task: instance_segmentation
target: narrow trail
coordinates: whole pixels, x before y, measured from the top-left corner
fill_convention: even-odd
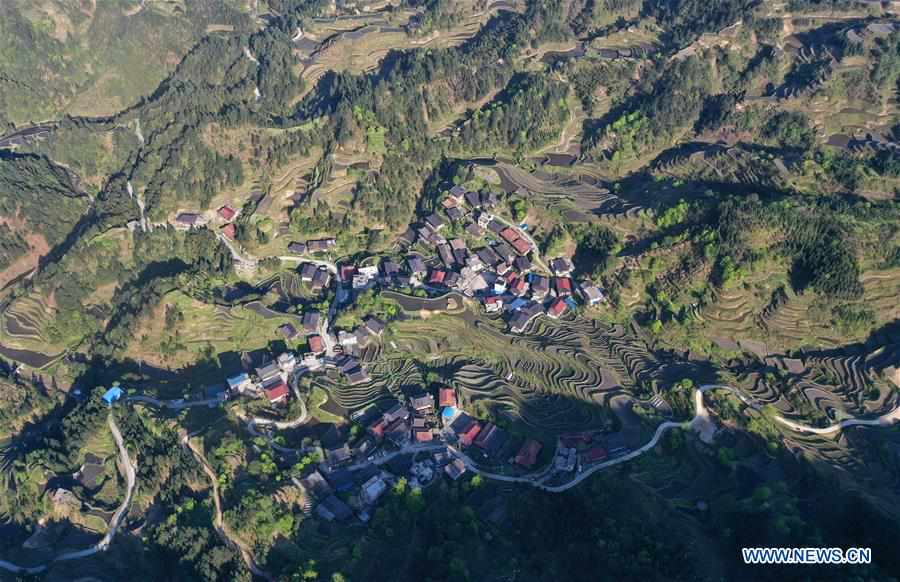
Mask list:
[[[212,487],[215,510],[214,528],[225,544],[240,554],[248,569],[255,575],[270,581],[275,579],[258,565],[249,547],[228,526],[224,519],[217,475],[202,452],[191,440],[192,434],[186,434],[182,440],[182,445],[190,451],[209,479]],[[256,425],[270,425],[280,429],[294,428],[303,424],[309,419],[308,408],[297,387],[296,376],[291,378],[291,386],[295,396],[300,403],[301,411],[297,418],[287,421],[277,421],[256,417],[249,417],[238,412],[237,417],[247,423],[248,432],[254,437],[259,436],[267,439],[273,449],[288,453],[305,452],[305,449],[293,449],[281,446],[274,442],[272,436],[258,431]],[[159,408],[167,408],[178,410],[195,406],[207,406],[211,403],[218,403],[219,399],[211,399],[192,401],[163,401],[145,396],[129,397],[128,402],[143,404]]]
[[[208,406],[222,402],[218,398],[189,401],[179,401],[175,400],[163,401],[147,396],[137,395],[139,396],[131,396],[126,400],[130,403],[141,403],[150,405],[159,408],[168,408],[174,410],[179,410],[192,407],[201,406]]]
[[[239,553],[250,571],[255,575],[271,582],[275,579],[258,565],[246,543],[234,534],[224,520],[218,481],[218,477],[199,448],[190,440],[189,436],[184,436],[182,443],[192,454],[203,469],[210,481],[212,487],[215,510],[214,528],[225,544],[235,551]]]
[[[112,411],[108,416],[108,425],[116,443],[120,455],[119,463],[125,474],[127,485],[125,498],[111,518],[107,532],[101,540],[92,546],[82,550],[65,552],[56,556],[49,562],[43,565],[27,567],[19,566],[10,562],[0,560],[0,568],[16,574],[36,574],[46,571],[50,565],[58,562],[85,558],[107,550],[117,533],[132,501],[134,489],[136,485],[136,465],[132,462]]]
[[[231,254],[235,264],[235,269],[248,273],[255,273],[259,263],[258,258],[249,253],[244,256],[242,256],[234,243],[220,231],[216,231],[216,236],[228,249]]]
[[[142,146],[145,144],[145,139],[142,133],[140,122],[140,118],[138,116],[135,120],[135,128],[134,130],[136,138],[137,138]]]
[[[126,188],[129,195],[136,203],[139,209],[140,220],[139,221],[142,231],[146,232],[149,228],[148,222],[146,218],[145,209],[145,203],[142,193],[136,193],[130,180],[126,181]]]

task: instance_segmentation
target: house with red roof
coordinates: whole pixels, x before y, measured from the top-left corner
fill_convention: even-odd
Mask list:
[[[481,425],[477,422],[472,422],[464,431],[460,432],[458,436],[460,444],[465,447],[471,446],[481,430]]]
[[[446,274],[446,272],[442,270],[433,270],[431,276],[429,280],[429,284],[443,284]]]
[[[524,277],[517,277],[512,281],[508,287],[508,291],[514,295],[520,297],[526,293],[528,289],[528,285]]]
[[[308,338],[308,345],[311,352],[315,354],[320,354],[325,351],[323,339],[318,335],[313,335]]]
[[[431,442],[433,439],[433,432],[429,429],[417,429],[413,431],[415,442]]]
[[[233,208],[228,205],[224,205],[219,208],[217,212],[221,218],[227,221],[231,221],[235,216],[236,212]]]
[[[339,272],[341,281],[346,282],[352,280],[353,276],[357,271],[356,265],[340,265]]]
[[[276,404],[286,400],[289,393],[288,387],[284,381],[281,381],[264,390],[264,394],[271,404]]]
[[[600,446],[595,446],[581,454],[582,463],[588,464],[602,461],[606,459],[608,455],[606,450]]]
[[[369,426],[367,430],[371,435],[380,440],[384,436],[388,423],[383,417],[379,417],[374,423]]]
[[[439,405],[441,408],[448,407],[457,407],[457,402],[456,395],[454,389],[450,387],[444,387],[439,390]]]
[[[225,225],[222,229],[222,234],[230,240],[235,240],[236,234],[236,227],[234,223],[230,223]]]
[[[554,291],[558,297],[567,297],[572,295],[573,289],[571,279],[566,277],[555,277],[553,280]]]
[[[526,468],[531,468],[536,463],[538,455],[542,449],[542,443],[533,439],[528,439],[519,450],[515,458],[515,463]]]
[[[516,240],[509,243],[519,255],[525,255],[531,252],[532,248],[531,244],[524,238],[520,238]]]
[[[496,312],[500,311],[503,306],[503,300],[501,296],[488,296],[484,300],[485,311],[489,313]]]
[[[547,313],[550,318],[556,319],[560,317],[566,311],[568,307],[567,303],[563,299],[558,297],[553,301],[548,309]]]
[[[511,227],[507,227],[500,231],[499,235],[507,242],[511,244],[520,238],[519,234],[513,229]]]

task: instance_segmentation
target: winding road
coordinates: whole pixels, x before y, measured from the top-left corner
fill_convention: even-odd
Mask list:
[[[359,465],[384,464],[401,454],[435,451],[445,447],[456,457],[463,461],[467,469],[488,479],[512,483],[525,483],[552,493],[566,492],[597,472],[631,460],[654,448],[665,433],[674,428],[693,429],[704,442],[711,442],[716,427],[703,401],[703,393],[714,390],[726,390],[734,394],[745,404],[758,411],[763,408],[734,387],[717,384],[700,385],[694,392],[695,414],[691,420],[682,422],[666,421],[658,426],[652,438],[642,446],[626,454],[592,466],[576,475],[571,481],[557,485],[545,485],[546,481],[555,474],[551,466],[538,473],[521,476],[502,475],[481,470],[465,453],[449,445],[440,444],[408,445],[399,451]],[[0,559],[0,568],[15,574],[38,574],[44,572],[52,563],[88,557],[108,549],[118,531],[131,503],[136,482],[136,464],[132,462],[113,413],[109,411],[108,424],[119,451],[120,466],[125,472],[127,487],[125,498],[113,515],[106,534],[100,541],[86,549],[62,553],[46,564],[26,567]],[[218,534],[228,546],[238,552],[252,573],[269,581],[275,578],[260,568],[247,545],[230,530],[223,516],[217,475],[201,451],[190,440],[190,434],[182,438],[182,444],[191,452],[210,480],[216,512],[214,526]],[[790,430],[808,434],[829,435],[854,426],[888,427],[900,421],[900,406],[892,411],[871,419],[846,419],[828,427],[810,427],[777,415],[773,419]],[[296,381],[291,381],[292,387],[302,407],[301,414],[295,419],[282,421],[239,415],[253,436],[265,436],[276,450],[297,451],[281,447],[272,442],[272,436],[256,431],[256,425],[266,425],[281,429],[295,428],[308,420],[308,410],[297,389]],[[206,406],[218,400],[180,401],[162,401],[146,396],[129,397],[128,402],[178,410],[192,406]]]
[[[779,415],[773,417],[775,421],[797,432],[809,434],[824,435],[834,434],[846,428],[857,426],[880,427],[889,427],[900,420],[900,406],[892,411],[872,419],[851,418],[840,421],[827,427],[810,427],[785,418]],[[729,391],[736,395],[742,402],[757,411],[762,410],[760,406],[749,399],[736,388],[726,385],[703,385],[695,394],[695,403],[699,402],[698,406],[704,409],[700,394],[709,390],[720,389]]]
[[[290,385],[295,397],[299,403],[301,408],[301,413],[294,419],[286,421],[279,421],[258,417],[249,417],[242,412],[236,412],[236,416],[245,423],[248,431],[252,436],[265,438],[273,449],[283,453],[306,453],[315,448],[295,448],[285,447],[275,442],[272,435],[258,431],[256,426],[271,426],[279,430],[283,430],[295,428],[307,422],[309,418],[308,409],[305,401],[302,397],[297,386],[297,381],[298,375],[294,374],[291,378]]]
[[[463,460],[469,470],[486,478],[498,481],[529,484],[549,492],[558,493],[570,489],[597,472],[633,459],[654,448],[665,433],[672,428],[693,429],[704,442],[710,442],[716,430],[702,397],[705,392],[718,389],[727,390],[735,394],[743,402],[758,412],[762,407],[750,400],[736,388],[727,385],[711,384],[701,386],[694,392],[695,415],[691,420],[682,422],[666,421],[658,426],[652,438],[643,446],[619,457],[592,466],[579,473],[570,481],[559,485],[551,486],[543,484],[554,473],[546,471],[542,473],[516,477],[496,474],[483,471],[465,454],[452,447],[447,447],[455,456]],[[775,421],[796,432],[821,435],[829,435],[854,426],[889,427],[900,420],[900,406],[892,411],[873,419],[847,419],[828,427],[820,428],[807,426],[779,416],[774,416]]]
[[[108,549],[116,535],[128,511],[136,484],[136,474],[137,466],[131,459],[116,420],[111,410],[108,416],[108,425],[118,448],[120,457],[119,465],[124,470],[127,484],[125,498],[112,516],[107,532],[102,539],[92,546],[82,550],[65,552],[55,557],[48,563],[36,566],[22,566],[0,559],[0,569],[16,574],[39,574],[46,571],[51,564],[88,557]],[[214,527],[228,546],[240,553],[247,566],[253,574],[270,581],[275,579],[259,567],[246,545],[230,531],[223,517],[217,476],[203,455],[189,440],[190,435],[186,435],[181,442],[193,455],[209,478],[213,489],[213,496],[216,512]],[[302,413],[293,420],[280,422],[259,418],[247,419],[249,431],[255,436],[263,436],[269,439],[274,448],[292,451],[296,449],[287,449],[271,442],[271,436],[262,434],[255,430],[255,425],[259,424],[272,425],[280,429],[293,428],[308,421],[308,413],[305,403],[297,392],[296,383],[292,382],[295,393],[302,406]],[[176,401],[163,401],[147,396],[134,396],[127,399],[131,403],[148,405],[158,408],[178,410],[194,406],[207,406],[220,401],[215,399],[182,402]]]
[[[52,564],[58,562],[78,559],[91,556],[108,549],[128,511],[131,503],[136,482],[136,465],[132,462],[120,431],[111,410],[108,416],[108,425],[118,448],[120,457],[120,466],[124,469],[127,485],[125,498],[112,516],[107,532],[101,540],[92,546],[82,550],[66,552],[54,557],[51,561],[44,565],[28,567],[19,566],[10,562],[0,560],[0,568],[16,574],[37,574],[43,572]]]

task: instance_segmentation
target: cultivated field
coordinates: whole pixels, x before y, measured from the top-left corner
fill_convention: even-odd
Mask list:
[[[300,324],[298,318],[271,311],[257,310],[242,306],[229,307],[209,304],[195,300],[176,290],[165,296],[153,313],[144,318],[126,352],[126,357],[173,369],[196,362],[208,346],[212,346],[214,352],[235,352],[250,351],[266,347],[269,342],[283,339],[277,328],[284,323]],[[167,329],[165,313],[167,306],[175,306],[183,315],[183,319]]]

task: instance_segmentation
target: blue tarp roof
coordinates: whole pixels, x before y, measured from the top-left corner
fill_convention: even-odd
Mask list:
[[[117,400],[121,397],[123,393],[122,389],[118,386],[115,386],[107,391],[102,398],[107,404],[111,404]]]
[[[449,418],[455,415],[456,413],[456,408],[454,407],[445,407],[442,412],[442,416]]]
[[[522,308],[529,302],[525,299],[521,297],[516,299],[509,304],[510,309],[516,310]]]
[[[234,386],[246,381],[248,377],[247,373],[241,373],[234,376],[227,378],[227,382],[230,386]]]

